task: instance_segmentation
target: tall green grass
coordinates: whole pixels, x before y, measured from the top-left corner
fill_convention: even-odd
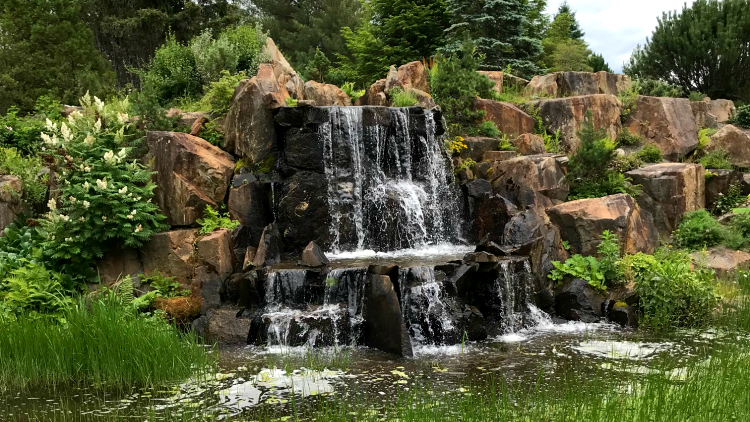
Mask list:
[[[55,388],[71,384],[107,388],[128,388],[136,386],[152,386],[193,376],[211,368],[216,363],[194,335],[182,333],[160,317],[143,317],[133,308],[124,305],[114,296],[88,300],[79,299],[65,313],[63,322],[47,319],[30,319],[21,317],[15,320],[0,320],[0,389]]]

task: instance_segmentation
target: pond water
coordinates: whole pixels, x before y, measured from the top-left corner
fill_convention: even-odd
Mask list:
[[[679,377],[681,369],[691,360],[706,360],[715,344],[736,340],[730,334],[717,332],[683,332],[667,338],[623,329],[609,324],[588,324],[541,319],[537,326],[486,341],[448,346],[417,346],[414,359],[404,359],[366,348],[335,350],[331,349],[279,348],[272,349],[249,347],[220,350],[220,371],[206,379],[185,381],[166,388],[134,390],[124,393],[107,393],[84,388],[67,389],[55,391],[7,392],[0,397],[0,414],[11,420],[44,420],[52,414],[62,412],[82,416],[84,420],[96,420],[109,414],[138,417],[148,414],[173,414],[198,409],[222,415],[252,417],[262,414],[284,415],[292,413],[292,408],[322,400],[335,400],[339,402],[367,400],[375,409],[387,406],[418,383],[432,391],[454,393],[491,377],[530,383],[540,380],[564,379],[571,374],[609,379],[645,376],[652,373],[669,373]]]

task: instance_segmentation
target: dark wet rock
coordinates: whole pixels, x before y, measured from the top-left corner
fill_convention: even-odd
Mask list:
[[[366,345],[383,351],[401,356],[409,357],[413,356],[411,341],[408,334],[399,303],[394,287],[389,277],[385,276],[371,275],[368,279],[365,290],[363,315],[365,327],[365,337]]]
[[[565,319],[590,323],[599,321],[602,315],[602,304],[605,298],[584,280],[580,279],[573,279],[566,281],[560,286],[555,289],[555,311],[558,316]]]
[[[617,303],[613,307],[607,314],[607,319],[624,327],[638,327],[638,317],[637,308]]]
[[[264,286],[262,277],[259,276],[257,271],[247,271],[234,274],[225,282],[225,286],[222,292],[222,301],[234,305],[244,308],[246,311],[255,312],[262,306],[264,295]]]
[[[251,320],[243,316],[241,309],[227,308],[211,309],[203,316],[193,322],[193,327],[197,334],[205,338],[207,341],[216,342],[223,345],[238,345],[247,344],[248,336],[250,329]]]
[[[476,198],[481,198],[487,195],[492,193],[492,187],[490,182],[484,179],[476,179],[465,184],[466,194],[471,197]]]
[[[564,261],[567,257],[567,253],[563,247],[560,231],[555,225],[551,223],[545,211],[539,207],[531,207],[512,216],[504,228],[501,248],[508,254],[528,256],[533,273],[546,280],[547,275],[553,268],[552,261]]]
[[[741,185],[743,181],[743,175],[741,172],[733,170],[715,169],[706,169],[710,173],[705,179],[705,205],[707,209],[710,209],[716,202],[719,197],[726,194],[731,186],[736,183]]]
[[[314,242],[310,242],[305,248],[302,253],[301,257],[301,261],[302,265],[309,267],[322,267],[330,263],[329,259],[325,255],[322,249]]]
[[[139,283],[138,277],[144,272],[138,249],[126,248],[107,252],[102,259],[97,262],[97,270],[102,284],[108,286],[129,275],[135,284]]]
[[[282,241],[276,223],[272,223],[265,228],[262,235],[256,255],[253,261],[253,265],[256,267],[261,267],[275,264],[281,261],[282,245]]]
[[[383,275],[390,276],[393,272],[398,270],[398,266],[396,264],[388,263],[378,263],[374,264],[370,264],[368,267],[368,273],[375,275]]]
[[[460,322],[464,329],[468,341],[480,341],[486,339],[488,335],[486,324],[484,317],[478,308],[466,305],[461,316]]]
[[[309,172],[298,172],[286,180],[279,204],[278,214],[279,228],[283,236],[285,245],[288,250],[302,250],[311,240],[323,246],[330,244],[328,227],[331,220],[327,198],[327,182],[324,174]]]

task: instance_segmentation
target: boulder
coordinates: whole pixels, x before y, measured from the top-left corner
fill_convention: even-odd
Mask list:
[[[590,323],[598,322],[602,316],[602,305],[605,299],[603,295],[594,289],[587,281],[580,279],[569,279],[555,289],[554,293],[555,301],[554,307],[557,316],[565,319]]]
[[[477,162],[482,161],[485,152],[497,150],[499,143],[499,139],[484,137],[466,137],[463,141],[467,148],[459,153],[461,158],[465,159],[469,158]]]
[[[724,99],[720,99],[712,100],[706,99],[709,103],[709,113],[714,116],[718,123],[725,123],[729,121],[736,111],[733,101]]]
[[[592,112],[593,124],[595,128],[605,130],[610,139],[615,139],[621,130],[621,121],[620,112],[621,104],[617,96],[604,94],[596,94],[538,101],[539,115],[550,133],[561,130],[561,145],[572,153],[580,146],[580,140],[577,136],[588,110]]]
[[[710,111],[710,101],[711,100],[707,99],[702,101],[691,101],[690,103],[693,114],[696,121],[696,125],[700,128],[718,128],[718,123],[717,118]]]
[[[102,285],[108,286],[127,276],[134,278],[135,285],[139,283],[138,276],[143,274],[144,270],[138,249],[126,248],[107,252],[102,259],[97,262],[97,269]]]
[[[638,313],[636,307],[626,305],[618,301],[607,313],[606,317],[610,321],[618,324],[624,327],[638,327]]]
[[[260,65],[258,75],[252,78],[241,81],[235,90],[231,100],[231,105],[224,123],[225,140],[224,149],[228,151],[233,151],[235,155],[246,157],[253,163],[260,163],[277,153],[276,136],[272,110],[286,106],[286,98],[290,97],[286,89],[280,85],[273,68],[270,64],[265,63]]]
[[[408,88],[412,88],[426,93],[430,91],[430,87],[425,67],[421,61],[413,61],[399,67],[396,74],[397,78],[396,84],[404,89]]]
[[[330,84],[324,84],[311,80],[304,84],[304,98],[309,101],[314,101],[317,106],[349,106],[352,104],[349,96],[337,86]]]
[[[550,154],[535,155],[521,156],[502,161],[496,161],[489,163],[481,163],[477,167],[481,176],[491,182],[495,193],[501,195],[512,203],[521,208],[540,202],[546,207],[565,200],[569,192],[569,187],[565,179],[565,173],[554,155]]]
[[[503,86],[504,74],[502,71],[478,71],[478,73],[483,75],[487,77],[491,81],[495,84],[493,89],[499,94],[502,94],[503,90]]]
[[[412,357],[412,346],[399,303],[393,284],[388,276],[378,275],[370,275],[367,280],[364,293],[363,312],[365,335],[365,344],[370,347],[405,357]]]
[[[264,229],[273,219],[270,201],[270,185],[259,181],[252,174],[243,174],[235,176],[229,191],[228,204],[228,210],[231,218],[240,222],[246,229],[240,247],[257,246]]]
[[[626,176],[630,177],[634,184],[642,185],[642,192],[637,199],[639,206],[644,210],[652,214],[656,228],[661,236],[668,237],[676,230],[683,216],[687,212],[705,208],[705,171],[700,164],[676,163],[662,163],[647,166],[633,171],[627,172]]]
[[[476,99],[474,102],[474,109],[485,111],[484,120],[494,122],[497,127],[503,134],[507,134],[510,137],[516,137],[522,134],[533,132],[535,123],[534,119],[522,110],[511,103],[497,101],[484,99]]]
[[[705,251],[698,251],[691,254],[692,259],[695,263],[715,271],[717,277],[724,279],[729,279],[734,276],[740,270],[746,270],[750,269],[750,253],[732,250],[722,247],[718,247]]]
[[[569,241],[571,253],[578,253],[589,256],[596,255],[602,232],[607,230],[619,236],[623,253],[653,253],[659,242],[657,232],[651,214],[641,209],[633,198],[626,194],[618,194],[601,198],[583,199],[560,204],[547,210],[550,220],[560,228],[562,239]]]
[[[531,96],[549,97],[553,98],[557,96],[558,89],[557,78],[557,74],[553,73],[552,74],[540,75],[534,76],[525,89],[526,95]]]
[[[13,223],[17,216],[22,210],[21,195],[23,191],[23,181],[18,177],[10,175],[0,175],[0,235],[2,235],[4,229],[12,223]]]
[[[436,104],[433,98],[426,92],[415,88],[407,87],[405,91],[412,94],[418,100],[416,105],[422,108],[428,109],[432,109],[436,107]]]
[[[331,244],[330,232],[326,229],[330,223],[331,219],[327,197],[327,181],[325,175],[320,173],[304,171],[299,171],[287,180],[279,195],[278,212],[279,229],[282,234],[285,246],[290,251],[298,251],[303,249],[310,241],[314,241],[318,244],[328,248]]]
[[[270,56],[270,64],[281,87],[283,87],[291,97],[300,100],[304,99],[303,87],[304,89],[304,82],[284,57],[270,37],[266,39],[266,44],[262,50]]]
[[[490,182],[484,179],[475,179],[463,185],[465,191],[467,196],[474,198],[482,198],[486,196],[492,194],[492,186]]]
[[[153,157],[154,181],[157,186],[154,192],[154,200],[167,218],[167,223],[173,226],[188,226],[194,224],[198,218],[202,218],[205,208],[209,205],[216,209],[224,200],[234,168],[232,156],[202,139],[184,133],[166,132],[148,132],[147,139],[150,153]]]
[[[280,234],[276,223],[271,223],[264,229],[253,263],[255,267],[269,266],[280,262],[283,246]]]
[[[526,133],[521,135],[513,140],[511,140],[511,144],[515,147],[517,152],[523,155],[545,154],[545,145],[544,140],[541,136],[530,133]]]
[[[223,308],[221,309],[213,309],[207,312],[207,314],[199,318],[193,322],[193,327],[196,333],[211,342],[216,342],[223,345],[243,345],[247,344],[251,323],[250,319],[242,315],[242,309]]]
[[[145,244],[141,251],[141,259],[143,263],[143,271],[148,277],[157,271],[166,276],[172,277],[184,287],[190,287],[194,276],[194,269],[198,264],[197,260],[193,253],[193,244],[197,237],[196,229],[182,229],[159,233],[152,236],[149,242]]]
[[[513,151],[488,151],[483,154],[482,159],[483,162],[502,161],[517,157],[519,152]]]
[[[626,125],[631,134],[640,136],[646,143],[650,142],[659,147],[663,154],[665,159],[672,161],[677,161],[693,151],[698,145],[698,127],[689,100],[682,98],[671,98],[639,96],[636,103],[635,109],[630,112]]]
[[[729,152],[729,161],[735,166],[742,168],[750,168],[750,133],[739,128],[733,125],[726,125],[717,132],[711,137],[711,141],[707,148],[708,152],[719,149]]]
[[[198,122],[204,122],[208,120],[206,112],[185,112],[177,108],[170,108],[167,112],[167,118],[173,118],[178,117],[180,125],[186,127],[191,128]]]
[[[558,97],[602,94],[617,95],[620,91],[628,89],[631,83],[630,79],[627,75],[609,73],[603,71],[594,73],[586,72],[558,72],[546,75],[535,76],[527,86],[526,91],[528,95]]]
[[[310,242],[307,246],[303,251],[301,257],[301,265],[309,267],[322,267],[330,263],[329,259],[325,255],[322,249],[314,242]]]
[[[385,92],[386,83],[386,79],[381,79],[372,84],[366,92],[364,96],[359,98],[356,105],[361,106],[367,105],[376,106],[388,106],[388,100],[387,96]]]
[[[743,174],[739,171],[719,169],[707,169],[711,174],[705,178],[705,205],[708,209],[712,208],[716,201],[720,196],[725,195],[733,184],[737,183],[741,185],[743,182]]]
[[[205,267],[202,272],[223,282],[233,272],[233,256],[231,246],[231,235],[229,229],[221,228],[198,239],[195,249],[198,261]]]
[[[501,247],[507,254],[528,256],[533,273],[538,275],[543,280],[547,280],[547,275],[553,268],[552,261],[565,261],[567,254],[563,246],[560,231],[555,225],[551,223],[545,211],[540,207],[529,207],[529,208],[512,216],[508,221],[503,230],[502,243]]]

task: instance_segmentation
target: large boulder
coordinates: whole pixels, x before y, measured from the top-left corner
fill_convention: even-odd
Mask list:
[[[705,208],[705,171],[700,164],[676,163],[662,163],[648,166],[625,173],[634,183],[642,186],[642,192],[637,198],[639,206],[653,215],[655,224],[661,236],[668,237],[676,230],[683,216],[687,212]]]
[[[726,125],[711,137],[711,141],[707,148],[708,152],[719,149],[726,150],[729,154],[728,159],[733,165],[742,168],[750,168],[750,133],[739,128],[733,125]]]
[[[545,154],[545,147],[544,138],[535,134],[527,133],[521,135],[513,140],[511,140],[511,143],[518,153],[525,155]]]
[[[615,139],[621,130],[621,119],[620,114],[621,104],[617,96],[605,94],[598,94],[594,95],[576,96],[538,101],[539,115],[550,132],[561,131],[561,144],[570,152],[575,152],[581,143],[577,133],[580,129],[588,111],[592,112],[593,126],[598,129],[604,129],[611,139]]]
[[[693,114],[696,121],[696,125],[700,128],[717,128],[719,124],[716,117],[710,111],[711,106],[710,102],[711,101],[707,99],[702,101],[691,101],[690,103]]]
[[[194,269],[197,265],[197,260],[193,252],[193,244],[197,237],[196,229],[182,229],[159,233],[152,236],[149,242],[145,244],[141,251],[141,257],[143,264],[143,271],[145,275],[150,276],[157,272],[170,277],[174,277],[176,281],[185,287],[191,286],[194,274]]]
[[[694,151],[698,144],[698,127],[688,99],[639,96],[634,110],[632,110],[626,123],[631,134],[639,136],[645,141],[653,143],[658,146],[667,160],[677,161]]]
[[[544,206],[549,206],[564,201],[569,193],[569,187],[565,179],[565,174],[555,155],[549,154],[521,156],[505,160],[477,164],[478,173],[491,182],[494,192],[502,196],[520,208],[539,203]]]
[[[413,88],[425,92],[430,92],[430,87],[426,70],[422,62],[420,61],[413,61],[399,67],[396,73],[397,77],[396,85],[400,86],[405,89],[408,88]]]
[[[709,113],[714,116],[718,123],[725,123],[729,121],[731,117],[735,114],[736,110],[733,101],[724,99],[719,99],[713,100],[705,99],[709,104]]]
[[[137,277],[144,272],[138,249],[126,248],[107,252],[96,264],[99,277],[103,285],[108,286],[127,276],[135,278],[136,285],[139,281]]]
[[[584,280],[580,279],[571,279],[566,281],[555,289],[555,311],[557,316],[565,319],[590,323],[598,322],[602,316],[602,305],[606,299],[601,293],[597,291]]]
[[[522,110],[511,103],[497,101],[484,99],[476,99],[474,102],[474,109],[485,111],[484,120],[494,122],[498,129],[503,133],[513,138],[525,133],[529,133],[533,132],[535,123],[534,119]]]
[[[359,98],[356,105],[361,106],[367,105],[376,106],[388,106],[388,98],[385,92],[386,84],[386,79],[381,79],[372,84],[368,89],[365,94],[365,95]]]
[[[262,163],[277,152],[276,137],[272,110],[286,106],[286,98],[290,97],[289,93],[279,82],[271,64],[264,63],[260,65],[258,75],[252,78],[241,81],[235,90],[231,100],[231,105],[224,124],[225,140],[224,148],[228,151],[233,151],[235,155],[246,157],[253,163]]]
[[[364,293],[363,314],[365,333],[365,342],[367,346],[405,357],[411,357],[413,353],[409,334],[406,328],[398,297],[394,289],[393,284],[388,276],[382,275],[370,275],[367,280]]]
[[[202,217],[206,206],[212,206],[215,210],[224,200],[234,168],[232,156],[202,139],[184,133],[166,132],[148,132],[147,139],[150,153],[154,159],[154,180],[157,186],[154,192],[154,200],[167,218],[167,223],[173,226],[188,226],[194,224],[198,218]]]
[[[335,85],[319,83],[312,80],[304,83],[304,98],[308,101],[314,101],[316,106],[351,106],[351,99],[345,92]]]
[[[262,50],[270,56],[270,63],[273,69],[275,75],[281,87],[285,89],[291,97],[300,100],[304,98],[303,90],[304,82],[284,57],[271,38],[267,38],[265,46]]]
[[[204,268],[199,270],[205,275],[212,275],[222,281],[226,280],[233,271],[233,257],[231,249],[231,234],[229,229],[221,228],[200,238],[196,243],[195,250],[197,258]]]
[[[194,332],[211,342],[216,342],[223,345],[243,345],[247,344],[252,321],[242,313],[242,309],[227,308],[209,310],[207,314],[197,319],[193,323]]]
[[[533,273],[546,280],[547,275],[553,268],[552,261],[565,261],[567,254],[562,243],[559,229],[551,223],[544,209],[540,207],[529,207],[529,208],[512,216],[504,227],[502,239],[502,249],[507,253],[515,255],[528,256]]]
[[[731,250],[723,247],[718,247],[705,251],[698,251],[691,254],[693,261],[700,265],[714,270],[719,278],[728,278],[735,275],[740,270],[744,271],[750,269],[750,253],[742,251]]]
[[[499,144],[499,140],[494,138],[484,137],[466,137],[463,141],[467,148],[460,152],[460,158],[465,159],[470,158],[477,162],[482,161],[484,156],[485,152],[498,150]]]
[[[560,72],[544,75],[535,76],[529,83],[526,88],[527,94],[531,95],[556,97],[604,94],[617,95],[620,91],[628,89],[631,83],[628,76],[620,74],[614,74],[602,71],[594,73],[582,72]]]
[[[258,245],[264,228],[272,221],[273,217],[270,201],[270,184],[261,182],[254,176],[250,174],[242,174],[234,177],[229,191],[228,204],[228,210],[231,218],[238,221],[244,228],[246,239],[244,247]]]
[[[633,198],[626,194],[618,194],[601,198],[585,199],[568,202],[553,207],[547,210],[550,220],[559,227],[562,238],[570,243],[570,252],[585,255],[596,255],[602,232],[607,230],[619,236],[623,253],[634,253],[639,252],[652,253],[657,246],[659,241],[651,214],[641,209]]]
[[[515,91],[523,91],[526,86],[528,85],[529,81],[519,77],[499,71],[479,71],[477,72],[485,76],[495,84],[494,89],[498,94],[502,94],[505,89],[509,88]]]
[[[0,235],[2,235],[3,230],[14,221],[22,209],[21,196],[23,189],[23,183],[21,179],[15,176],[9,175],[0,175]]]

